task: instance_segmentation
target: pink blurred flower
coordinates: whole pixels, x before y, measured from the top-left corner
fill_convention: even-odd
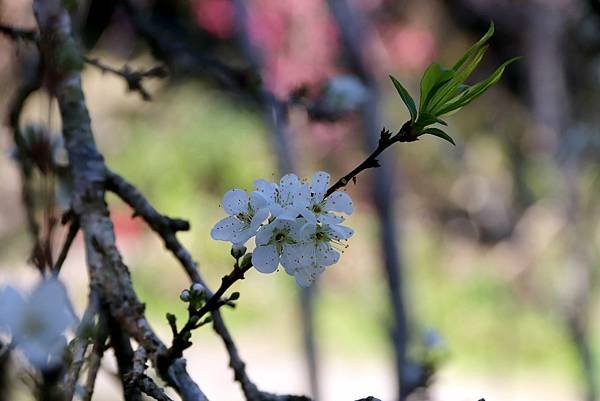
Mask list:
[[[196,21],[202,28],[219,38],[224,39],[230,38],[234,32],[234,10],[233,6],[229,0],[195,0],[192,5]]]
[[[257,0],[248,6],[250,37],[253,43],[261,50],[264,64],[264,74],[266,85],[278,96],[286,97],[290,91],[304,84],[313,85],[335,73],[334,59],[337,54],[337,32],[329,16],[326,4],[320,0]]]
[[[433,33],[427,30],[416,27],[406,26],[396,28],[392,26],[382,32],[382,36],[386,47],[392,62],[393,63],[409,70],[421,70],[431,63],[435,54],[435,39]]]

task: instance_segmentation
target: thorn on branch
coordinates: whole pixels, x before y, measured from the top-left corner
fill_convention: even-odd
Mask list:
[[[379,141],[380,146],[389,141],[392,135],[392,133],[388,130],[386,128],[382,128]]]

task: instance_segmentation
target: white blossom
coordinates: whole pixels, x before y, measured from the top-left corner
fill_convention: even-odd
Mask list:
[[[0,290],[0,330],[11,335],[12,341],[31,363],[39,369],[47,368],[50,363],[50,358],[59,358],[64,350],[66,343],[62,334],[73,321],[70,304],[63,286],[57,279],[49,279],[41,282],[35,290],[25,299],[15,288],[8,286]]]
[[[257,246],[252,254],[252,263],[259,272],[266,273],[271,273],[275,271],[281,261],[295,260],[298,255],[298,247],[301,229],[305,222],[303,219],[293,221],[283,220],[276,220],[265,226],[260,229],[256,236],[256,244]]]
[[[325,198],[330,179],[330,174],[320,171],[314,174],[311,180],[310,191],[310,197],[308,207],[302,214],[308,221],[314,224],[318,223],[329,224],[337,224],[343,221],[343,217],[333,213],[340,212],[350,215],[353,211],[353,204],[350,196],[343,192],[336,191]]]
[[[295,174],[288,174],[282,177],[278,184],[261,179],[254,181],[256,189],[248,196],[246,192],[236,189],[226,192],[223,201],[224,210],[230,215],[216,224],[211,233],[214,239],[230,241],[236,246],[240,246],[256,235],[256,247],[252,253],[252,263],[261,273],[273,273],[281,263],[287,273],[295,277],[296,282],[303,287],[309,286],[325,269],[339,261],[341,248],[347,246],[341,242],[347,240],[353,233],[353,229],[340,225],[345,219],[339,213],[350,214],[354,211],[352,201],[346,193],[336,191],[326,197],[330,178],[329,174],[319,171],[313,175],[310,184],[301,181]]]
[[[298,177],[294,174],[287,174],[281,178],[279,185],[262,180],[256,180],[254,183],[257,189],[254,193],[263,198],[268,204],[269,209],[274,219],[289,220],[294,220],[309,206],[309,189],[307,184],[300,181]]]
[[[352,236],[354,231],[350,228],[336,224],[316,224],[308,223],[303,226],[300,235],[301,239],[295,249],[295,254],[296,258],[289,264],[284,266],[287,273],[294,276],[299,286],[308,287],[326,268],[338,262],[340,258],[340,251],[347,246],[343,242]]]
[[[216,223],[211,232],[212,239],[232,242],[235,245],[242,245],[255,235],[262,222],[268,217],[269,213],[268,204],[263,197],[259,196],[254,193],[249,197],[247,193],[240,189],[234,189],[225,193],[222,204],[225,211],[230,215]]]

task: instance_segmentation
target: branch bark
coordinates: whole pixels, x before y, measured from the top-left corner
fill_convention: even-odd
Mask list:
[[[138,299],[133,289],[129,273],[115,244],[114,230],[104,198],[107,172],[103,158],[97,150],[82,89],[79,70],[82,66],[82,60],[71,31],[70,17],[60,0],[35,0],[33,6],[40,33],[40,46],[47,73],[57,78],[52,83],[52,95],[57,98],[63,125],[63,133],[68,154],[73,183],[72,207],[79,220],[83,232],[91,289],[98,292],[102,304],[107,305],[109,315],[118,322],[123,333],[145,347],[154,358],[166,348],[153,331],[144,314],[144,306]],[[207,400],[198,386],[181,387],[169,377],[162,377],[187,400]]]

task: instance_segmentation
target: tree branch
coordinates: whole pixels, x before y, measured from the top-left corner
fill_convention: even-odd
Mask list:
[[[158,66],[145,70],[133,70],[127,64],[120,69],[114,68],[100,62],[99,60],[86,57],[83,58],[85,62],[97,68],[104,73],[110,73],[122,78],[126,83],[129,91],[134,91],[139,93],[143,100],[148,101],[152,99],[150,94],[144,87],[142,83],[144,79],[153,78],[165,78],[167,75],[167,69],[163,66]]]
[[[79,70],[81,66],[77,45],[71,33],[70,15],[63,7],[61,0],[34,0],[34,10],[40,31],[40,46],[45,66],[50,75],[57,77],[53,83],[53,95],[57,98],[63,125],[63,133],[68,154],[73,183],[72,209],[79,219],[84,238],[91,287],[97,290],[102,303],[106,305],[110,314],[119,324],[119,330],[135,339],[154,358],[166,348],[151,328],[144,314],[144,307],[138,299],[133,289],[129,273],[115,244],[114,230],[104,198],[106,170],[103,158],[97,150],[81,85]],[[180,393],[184,400],[207,400],[204,395],[197,386],[180,387],[168,377],[162,377]]]
[[[34,42],[38,40],[38,36],[36,31],[32,29],[25,29],[12,27],[4,25],[0,25],[0,33],[6,36],[15,41],[20,40],[30,42]]]

